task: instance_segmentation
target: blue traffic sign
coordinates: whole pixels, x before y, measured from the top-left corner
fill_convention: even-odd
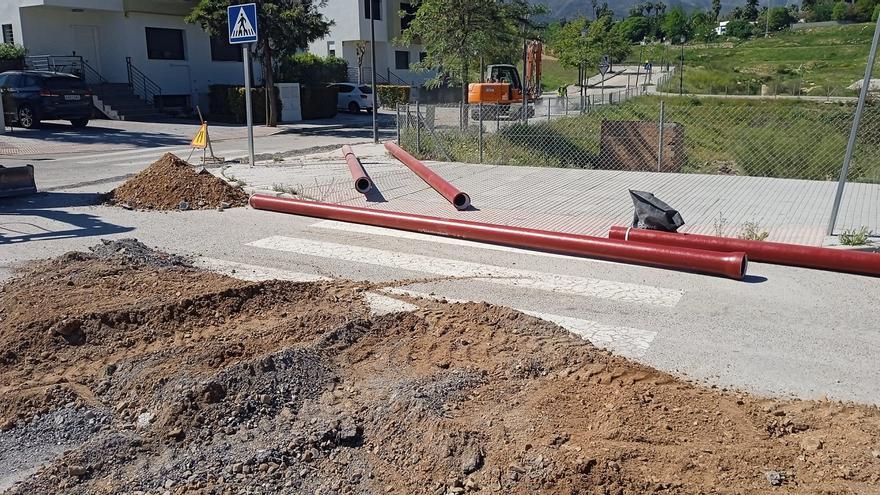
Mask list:
[[[229,44],[251,43],[258,41],[257,10],[256,4],[252,3],[248,4],[229,6],[227,10],[228,18],[228,22]]]

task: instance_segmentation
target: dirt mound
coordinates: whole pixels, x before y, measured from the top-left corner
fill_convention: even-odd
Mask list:
[[[880,411],[873,407],[824,402],[770,400],[697,386],[599,350],[556,326],[509,309],[482,304],[448,304],[410,299],[420,310],[372,318],[362,294],[377,287],[346,282],[310,283],[275,282],[247,283],[185,267],[156,268],[94,257],[66,255],[65,261],[42,262],[1,288],[0,310],[0,446],[28,444],[0,452],[0,486],[44,456],[55,460],[35,473],[25,473],[9,493],[359,493],[585,493],[589,494],[694,493],[875,493],[880,479]]]
[[[189,164],[171,153],[167,153],[161,158],[129,180],[109,193],[108,200],[111,204],[124,205],[130,208],[164,210],[187,209],[208,209],[222,207],[244,206],[249,198],[241,189],[233,187],[205,170],[198,172]]]

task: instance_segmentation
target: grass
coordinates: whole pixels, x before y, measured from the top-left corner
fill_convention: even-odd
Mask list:
[[[693,173],[725,174],[835,181],[839,172],[852,120],[853,108],[852,104],[815,102],[796,100],[750,100],[667,98],[665,104],[666,141],[675,170]],[[603,122],[640,121],[650,129],[659,119],[659,97],[639,97],[623,104],[595,107],[586,114],[526,125],[508,122],[497,132],[486,132],[483,137],[484,163],[605,169],[628,169],[651,170],[656,162],[657,140],[655,136],[631,140],[619,145],[640,152],[636,159],[619,157],[612,146],[601,142]],[[880,107],[872,105],[866,111],[849,179],[862,182],[880,182]],[[477,125],[463,131],[455,127],[438,129],[435,133],[455,161],[479,162]],[[433,136],[423,135],[421,151],[415,150],[414,132],[403,132],[403,146],[425,159],[445,159]],[[486,123],[487,129],[494,129],[494,123]]]
[[[845,230],[843,233],[839,235],[839,241],[841,245],[850,246],[863,246],[871,243],[870,239],[869,239],[872,233],[867,227],[861,227],[860,229],[852,230]]]
[[[776,94],[798,94],[822,96],[851,96],[857,93],[846,88],[863,76],[874,27],[873,23],[867,23],[775,33],[770,39],[761,37],[746,41],[685,46],[684,88],[687,93],[712,94],[760,94],[762,84],[767,84]],[[678,47],[670,47],[665,54],[662,46],[651,46],[646,49],[645,59],[660,60],[666,58],[677,65],[680,54]],[[668,89],[678,92],[677,78]]]
[[[754,222],[745,222],[743,226],[738,238],[743,240],[764,241],[770,236],[769,232],[761,229],[758,223]]]

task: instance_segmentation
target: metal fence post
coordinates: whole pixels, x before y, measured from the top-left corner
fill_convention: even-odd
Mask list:
[[[416,101],[416,145],[417,153],[421,155],[421,120],[420,105],[420,101]]]
[[[665,110],[665,104],[662,99],[660,102],[660,108],[658,128],[658,142],[657,165],[657,171],[660,172],[662,163],[664,142],[664,132]]]
[[[495,116],[496,122],[496,132],[500,132],[500,109],[498,105],[499,104],[494,104],[492,108],[493,108],[493,112]]]
[[[396,112],[396,124],[397,144],[400,145],[401,143],[401,136],[400,123],[401,117],[400,108],[400,104],[398,101],[395,106]]]
[[[866,65],[865,75],[861,89],[857,106],[853,121],[844,159],[838,182],[830,219],[826,234],[829,236],[833,235],[834,228],[836,224],[843,193],[853,155],[859,129],[867,95],[871,80],[880,37],[880,17],[878,17],[876,24],[871,48]]]
[[[553,97],[549,97],[547,103],[547,121],[549,122],[551,118],[552,98]]]
[[[480,101],[478,105],[479,119],[478,144],[479,152],[479,163],[482,164],[483,162],[483,155],[484,151],[483,140],[483,118],[484,120],[483,111],[483,105]]]

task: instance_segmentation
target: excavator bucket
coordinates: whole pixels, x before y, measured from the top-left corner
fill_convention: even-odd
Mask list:
[[[28,165],[16,167],[5,167],[0,164],[0,198],[32,194],[37,193],[34,177],[34,166],[29,164]]]

